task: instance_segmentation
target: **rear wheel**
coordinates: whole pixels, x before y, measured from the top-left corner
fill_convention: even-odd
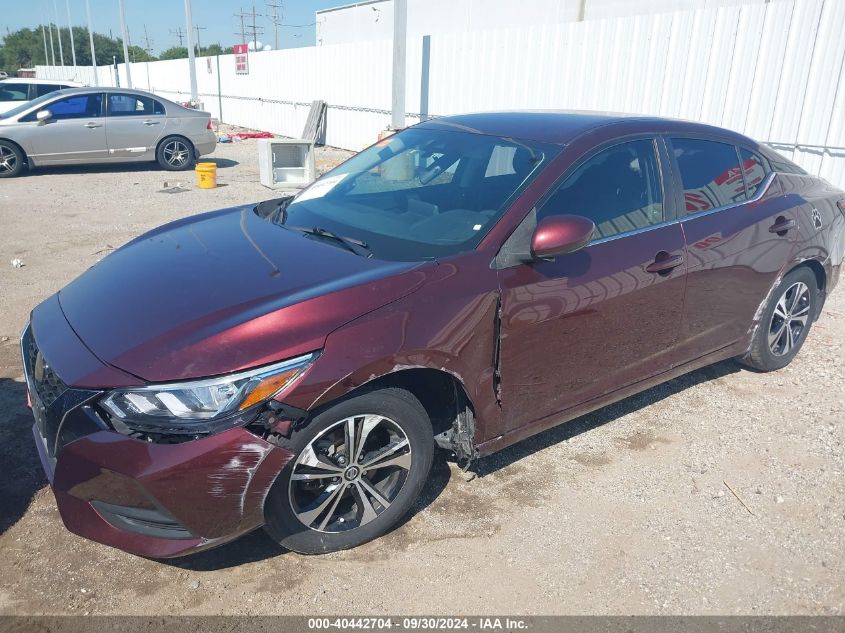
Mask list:
[[[754,335],[749,352],[742,360],[746,365],[762,371],[773,371],[787,366],[797,354],[804,343],[817,313],[819,302],[819,291],[815,275],[809,268],[801,267],[791,272],[783,278],[772,294],[763,315],[761,322]]]
[[[0,178],[17,176],[23,171],[25,158],[23,153],[17,145],[6,141],[0,140]]]
[[[281,472],[268,495],[265,507],[266,531],[285,548],[306,554],[323,553],[354,547],[384,534],[408,512],[421,491],[430,469],[433,453],[433,432],[427,413],[417,399],[407,391],[390,388],[366,393],[341,402],[319,413],[306,426],[279,442],[296,456]]]
[[[187,139],[180,137],[168,137],[161,142],[158,147],[156,153],[157,162],[163,169],[171,171],[182,171],[188,169],[194,164],[195,158],[195,152],[192,144]]]

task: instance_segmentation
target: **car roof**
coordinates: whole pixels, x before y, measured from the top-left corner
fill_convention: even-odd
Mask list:
[[[5,79],[0,79],[0,82],[7,83],[47,84],[59,84],[77,87],[84,87],[82,83],[70,80],[56,79],[43,79],[35,78],[13,77],[9,77]]]
[[[614,125],[624,128],[625,134],[640,133],[687,133],[717,136],[739,142],[757,145],[755,141],[733,131],[696,122],[661,117],[605,112],[561,110],[515,110],[471,113],[440,117],[427,120],[415,127],[427,129],[438,129],[468,132],[557,144],[568,144],[578,137],[597,128]]]

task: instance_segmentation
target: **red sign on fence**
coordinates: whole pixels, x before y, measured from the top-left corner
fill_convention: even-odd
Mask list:
[[[236,70],[236,74],[249,74],[248,59],[248,45],[244,43],[245,44],[236,44],[233,46],[233,50],[235,58]]]

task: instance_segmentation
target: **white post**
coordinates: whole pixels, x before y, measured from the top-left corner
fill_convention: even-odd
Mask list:
[[[125,16],[124,0],[119,0],[120,19],[121,23],[123,43],[124,59],[126,70],[126,75],[127,87],[131,89],[132,85],[130,63],[128,55],[128,35]]]
[[[60,57],[60,62],[61,66],[64,66],[63,51],[59,21],[58,11],[57,9],[56,0],[53,0],[54,13],[56,20],[56,29],[58,37],[58,42]]]
[[[41,28],[42,32],[42,37],[44,46],[45,60],[45,66],[49,64],[49,58],[47,46],[46,31],[45,27],[42,20]]]
[[[98,74],[94,42],[91,20],[90,4],[90,0],[86,0],[86,9],[88,26],[92,68],[94,72],[94,78],[95,86],[99,86]]]
[[[195,104],[198,100],[198,95],[194,44],[193,37],[194,29],[192,19],[192,13],[191,0],[184,0],[187,36],[189,67],[191,97],[191,101]]]
[[[405,127],[405,88],[406,64],[407,16],[407,0],[394,0],[393,51],[392,86],[392,109],[391,126],[396,131]]]
[[[68,21],[68,26],[70,38],[72,56],[73,66],[76,67],[77,63],[75,53],[75,47],[73,33],[73,28],[71,15],[70,10],[70,0],[66,0],[66,5]]]

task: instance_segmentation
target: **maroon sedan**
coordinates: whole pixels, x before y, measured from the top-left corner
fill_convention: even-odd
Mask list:
[[[709,126],[661,119],[558,112],[468,114],[428,121],[376,143],[295,196],[181,219],[142,236],[110,255],[34,310],[21,342],[38,448],[65,525],[79,535],[141,555],[167,558],[222,543],[263,525],[284,547],[309,554],[352,547],[385,533],[408,512],[426,481],[436,444],[467,461],[704,365],[734,357],[757,370],[777,370],[794,359],[838,278],[844,247],[845,194],[745,136]]]

